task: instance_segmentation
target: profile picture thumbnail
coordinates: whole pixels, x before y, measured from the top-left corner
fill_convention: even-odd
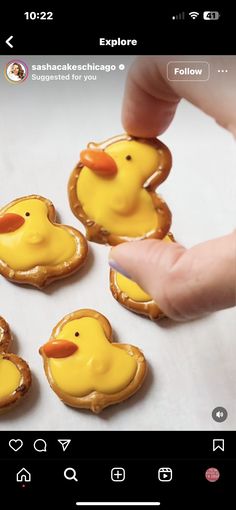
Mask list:
[[[4,73],[7,80],[15,84],[18,84],[23,82],[27,79],[28,75],[28,68],[25,62],[21,61],[17,59],[18,60],[12,60],[6,64],[5,69],[5,73]]]

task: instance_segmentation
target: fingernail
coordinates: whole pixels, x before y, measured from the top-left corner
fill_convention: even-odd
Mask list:
[[[115,261],[113,259],[109,259],[109,261],[108,261],[111,268],[117,272],[130,279],[131,279],[130,275]]]

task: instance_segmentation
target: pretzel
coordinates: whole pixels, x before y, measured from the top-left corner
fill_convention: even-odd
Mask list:
[[[72,227],[56,223],[56,211],[51,201],[38,195],[30,195],[13,201],[0,210],[0,273],[11,281],[23,284],[29,284],[41,288],[56,280],[70,275],[79,269],[84,263],[87,256],[88,248],[86,240],[80,232]]]
[[[117,344],[112,342],[112,328],[105,316],[94,310],[82,309],[67,315],[56,325],[48,342],[40,348],[40,353],[43,357],[44,369],[50,385],[54,391],[65,404],[77,408],[89,409],[95,413],[99,413],[106,407],[124,401],[136,392],[142,386],[147,370],[147,365],[143,354],[138,348],[128,344]]]
[[[171,167],[171,155],[169,149],[158,139],[135,138],[125,134],[108,139],[100,144],[92,143],[88,144],[87,150],[81,152],[80,160],[71,174],[68,185],[68,191],[70,206],[74,214],[85,226],[87,239],[99,243],[115,245],[125,241],[153,238],[161,239],[168,233],[171,223],[171,212],[163,199],[155,193],[155,189],[167,178]]]
[[[12,335],[8,323],[0,316],[0,414],[4,413],[8,411],[17,404],[20,403],[28,391],[31,385],[31,371],[26,361],[16,355],[9,352],[12,341]]]

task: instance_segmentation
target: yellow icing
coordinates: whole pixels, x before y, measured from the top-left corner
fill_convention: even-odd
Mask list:
[[[0,258],[14,270],[28,270],[38,265],[56,265],[65,262],[75,254],[76,246],[73,236],[64,227],[53,225],[48,218],[48,210],[46,205],[41,199],[27,199],[21,201],[9,208],[6,212],[19,214],[25,219],[25,223],[19,228],[13,232],[5,233],[0,233]],[[26,211],[30,213],[30,216],[25,216]]]
[[[133,141],[123,141],[117,142],[107,147],[105,151],[115,160],[118,170],[116,174],[112,177],[106,177],[100,176],[87,167],[83,167],[77,182],[77,195],[87,216],[105,228],[111,233],[118,235],[130,237],[138,237],[156,229],[158,224],[158,216],[154,208],[152,200],[149,193],[143,187],[144,184],[153,173],[157,170],[159,158],[157,150],[150,145],[131,140]],[[127,154],[131,156],[131,160],[126,159]]]
[[[144,291],[137,283],[130,279],[117,272],[116,272],[115,276],[116,280],[116,283],[120,290],[126,294],[129,297],[135,301],[140,302],[147,302],[151,300],[152,300],[151,296]],[[172,242],[172,239],[167,234],[163,240],[167,242]]]
[[[144,291],[137,283],[117,272],[115,278],[116,276],[116,282],[120,290],[125,293],[129,297],[135,301],[140,302],[147,302],[151,300],[152,300],[151,296]]]
[[[95,318],[87,317],[70,321],[63,327],[61,332],[56,338],[66,339],[74,342],[79,348],[74,354],[66,358],[49,358],[48,360],[50,369],[53,379],[60,389],[72,396],[82,397],[95,390],[108,394],[122,390],[131,382],[135,375],[137,368],[136,360],[128,353],[108,341],[100,324]],[[79,332],[79,336],[75,337],[75,332]]]
[[[0,399],[11,395],[18,387],[20,385],[21,377],[20,371],[18,369],[15,364],[10,361],[5,359],[0,355]]]

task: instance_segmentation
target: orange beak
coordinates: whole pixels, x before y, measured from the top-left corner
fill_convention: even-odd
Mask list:
[[[98,149],[88,149],[82,151],[80,155],[80,160],[83,165],[89,167],[93,171],[99,175],[104,176],[114,176],[117,172],[117,167],[116,163],[113,158],[102,150]]]
[[[43,346],[40,350],[44,353],[46,357],[51,358],[63,358],[68,357],[75,353],[78,349],[78,346],[74,343],[70,341],[61,339],[63,340],[54,340],[50,341]]]
[[[19,228],[23,225],[25,221],[23,217],[17,214],[11,213],[7,213],[2,216],[0,216],[0,234],[3,233],[8,233],[16,231]]]

